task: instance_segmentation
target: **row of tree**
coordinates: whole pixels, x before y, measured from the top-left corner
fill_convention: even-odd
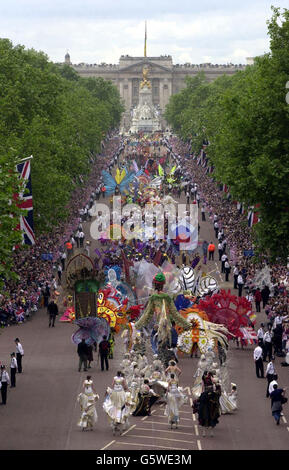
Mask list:
[[[231,76],[223,76],[211,83],[207,82],[203,73],[187,80],[186,88],[179,93],[172,96],[166,110],[166,119],[178,135],[183,139],[191,139],[193,151],[199,152],[205,139],[209,141],[207,154],[211,163],[214,167],[214,179],[228,185],[233,199],[243,202],[249,206],[259,204],[260,221],[254,228],[256,244],[261,252],[266,252],[273,259],[280,257],[285,260],[288,255],[289,211],[289,113],[288,89],[289,83],[289,10],[273,9],[273,15],[268,24],[268,31],[270,38],[270,52],[255,59],[255,64]]]
[[[118,127],[124,109],[117,89],[112,83],[99,78],[81,79],[72,68],[66,65],[60,66],[52,63],[44,53],[26,49],[18,44],[15,48],[9,39],[0,39],[0,262],[0,276],[10,271],[11,248],[21,240],[21,234],[13,230],[19,221],[19,212],[12,197],[19,190],[17,179],[14,174],[16,160],[33,155],[31,172],[32,178],[34,213],[34,223],[36,232],[48,231],[61,219],[65,217],[65,207],[69,200],[72,190],[79,181],[78,176],[82,175],[84,180],[89,171],[93,156],[100,151],[101,140],[105,137],[108,131]]]

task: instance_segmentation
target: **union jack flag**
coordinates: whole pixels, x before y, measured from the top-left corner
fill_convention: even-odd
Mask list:
[[[31,245],[35,244],[35,239],[33,223],[33,200],[32,196],[31,173],[31,160],[27,159],[16,166],[17,170],[19,173],[19,178],[23,181],[23,185],[22,190],[19,194],[15,194],[14,197],[17,201],[17,206],[28,211],[26,216],[20,216],[20,222],[17,228],[21,230],[23,234],[23,243]]]

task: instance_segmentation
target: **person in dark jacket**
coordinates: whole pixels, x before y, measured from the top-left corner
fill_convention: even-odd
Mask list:
[[[268,286],[267,285],[262,289],[261,294],[263,302],[263,309],[264,309],[268,302],[270,294],[270,290]]]
[[[81,339],[83,340],[78,344],[77,352],[79,357],[79,366],[78,370],[81,371],[81,367],[83,363],[83,365],[84,369],[82,370],[87,371],[87,362],[89,351],[88,352],[88,347],[85,341],[85,339]]]
[[[53,299],[48,305],[47,310],[47,311],[49,315],[49,327],[54,327],[55,325],[55,319],[58,314],[58,307],[56,303],[55,303]]]
[[[104,371],[104,362],[105,364],[107,372],[109,369],[108,357],[110,349],[110,345],[108,341],[107,342],[107,338],[104,334],[103,339],[99,344],[99,353],[101,361],[101,370]]]

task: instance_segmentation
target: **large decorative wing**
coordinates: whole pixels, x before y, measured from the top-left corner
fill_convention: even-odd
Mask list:
[[[163,177],[164,175],[164,171],[161,165],[159,163],[158,168],[158,170],[159,176]]]
[[[103,180],[106,190],[106,192],[108,195],[113,194],[117,185],[116,181],[112,178],[112,177],[107,171],[103,170],[102,173]]]
[[[129,188],[129,184],[133,181],[135,177],[135,173],[133,172],[129,172],[121,182],[119,185],[119,189],[121,193],[125,192]]]

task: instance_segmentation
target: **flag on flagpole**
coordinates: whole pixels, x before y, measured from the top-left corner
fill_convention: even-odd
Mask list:
[[[19,178],[23,181],[23,186],[22,191],[18,194],[14,194],[14,198],[17,202],[18,207],[27,210],[27,215],[23,216],[20,216],[20,221],[18,227],[18,229],[22,230],[23,236],[23,243],[31,245],[35,244],[35,239],[33,223],[33,199],[32,195],[31,172],[31,157],[20,162],[16,167],[19,174]]]

